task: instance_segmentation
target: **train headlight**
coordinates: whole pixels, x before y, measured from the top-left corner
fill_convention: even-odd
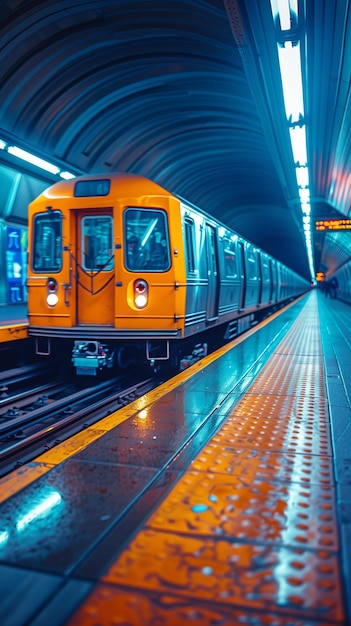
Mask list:
[[[52,278],[49,278],[47,282],[47,295],[46,300],[47,304],[51,307],[54,307],[58,302],[58,297],[57,293],[58,287],[56,280]]]
[[[134,302],[136,307],[140,309],[144,308],[148,302],[148,285],[146,281],[141,279],[139,279],[134,282]]]

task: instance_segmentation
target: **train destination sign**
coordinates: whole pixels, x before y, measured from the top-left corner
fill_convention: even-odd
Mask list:
[[[315,231],[332,231],[351,230],[351,219],[345,218],[335,219],[337,218],[329,218],[327,219],[315,220]]]

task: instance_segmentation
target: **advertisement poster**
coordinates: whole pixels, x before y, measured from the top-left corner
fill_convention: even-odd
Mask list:
[[[26,270],[27,244],[27,230],[22,228],[7,226],[6,249],[7,273],[8,297],[8,304],[22,303],[27,301],[27,296],[26,281],[27,277]]]

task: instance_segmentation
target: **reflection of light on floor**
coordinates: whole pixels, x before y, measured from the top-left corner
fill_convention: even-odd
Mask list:
[[[33,508],[25,515],[18,520],[16,524],[16,529],[21,532],[27,525],[42,514],[47,512],[60,503],[62,499],[60,494],[55,491],[48,496],[41,502]]]
[[[277,592],[276,595],[276,599],[278,606],[285,605],[291,589],[287,579],[288,579],[290,568],[288,564],[287,554],[283,550],[281,553],[277,553],[278,558],[278,562],[276,566],[274,566],[273,575],[276,585]]]
[[[0,546],[8,541],[9,535],[8,531],[1,531],[0,534]]]

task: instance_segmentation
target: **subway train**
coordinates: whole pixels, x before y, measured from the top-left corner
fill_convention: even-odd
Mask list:
[[[115,174],[81,177],[56,183],[42,193],[29,205],[28,240],[28,299],[29,335],[34,338],[36,354],[53,358],[64,353],[78,375],[96,375],[99,371],[111,368],[123,369],[136,363],[146,364],[155,373],[165,364],[181,370],[207,353],[207,346],[221,338],[229,340],[248,329],[276,309],[308,290],[310,286],[308,282],[210,215],[144,177],[131,174]]]

